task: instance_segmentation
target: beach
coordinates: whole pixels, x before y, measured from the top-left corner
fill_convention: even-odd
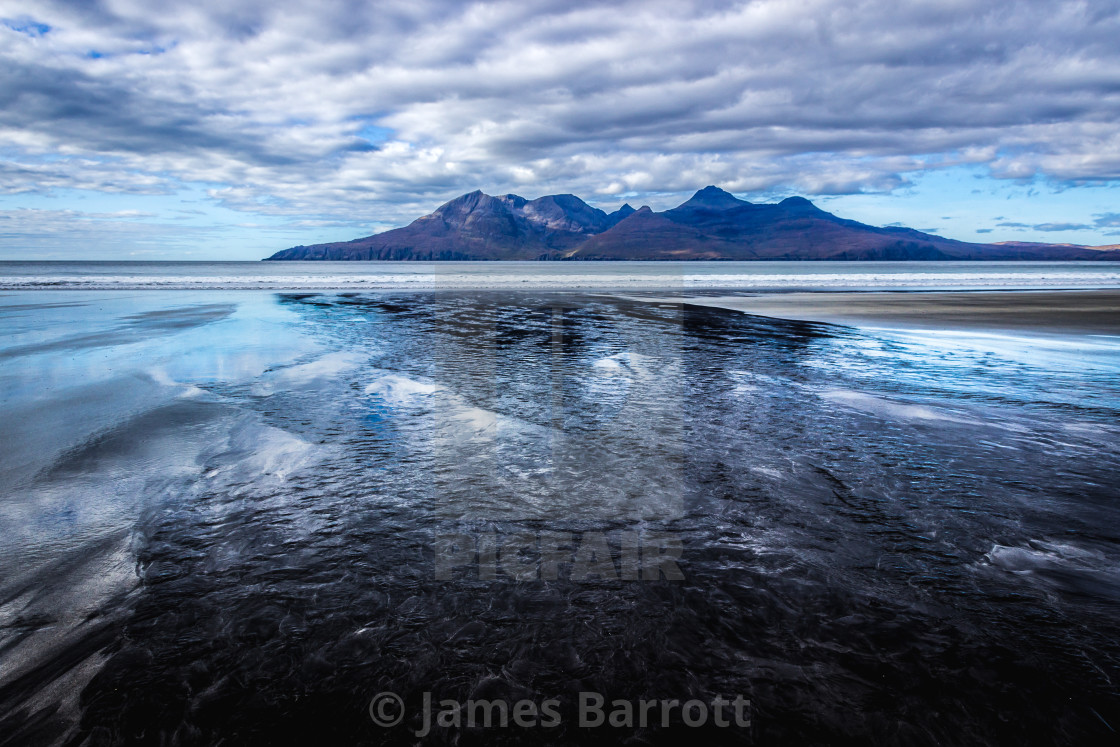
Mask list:
[[[1108,270],[1043,267],[953,268],[922,263],[887,268],[685,265],[639,268],[632,275],[645,294],[607,290],[619,266],[481,266],[470,288],[418,288],[401,268],[323,268],[310,289],[254,290],[260,270],[246,266],[65,268],[53,289],[0,292],[0,402],[0,603],[0,712],[24,743],[81,742],[101,734],[191,736],[193,743],[368,742],[371,697],[392,691],[411,714],[383,743],[413,744],[425,700],[557,700],[560,726],[531,734],[547,744],[596,743],[575,724],[580,692],[615,701],[749,699],[751,725],[741,743],[1099,743],[1119,721],[1120,603],[1120,350]],[[613,731],[607,736],[679,744],[683,725]],[[324,290],[357,271],[389,289]],[[205,290],[164,289],[169,279],[202,278]],[[667,288],[661,279],[688,271],[692,285]],[[1041,292],[1076,275],[1089,287]],[[1017,290],[973,290],[979,276]],[[590,289],[563,288],[575,272]],[[891,292],[864,289],[871,274]],[[88,288],[113,277],[118,290]]]
[[[1120,290],[1080,290],[1076,291],[997,291],[914,292],[802,292],[712,296],[688,295],[677,299],[640,297],[645,300],[661,302],[674,300],[696,305],[722,308],[755,315],[791,320],[862,327],[931,330],[965,329],[979,331],[1052,334],[1120,335]]]

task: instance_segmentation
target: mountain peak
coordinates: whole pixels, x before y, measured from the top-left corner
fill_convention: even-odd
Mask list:
[[[809,200],[803,197],[797,196],[791,196],[780,201],[778,204],[783,207],[801,214],[814,213],[825,213],[822,210]]]
[[[635,210],[629,203],[625,203],[615,211],[607,215],[607,226],[610,227],[620,222],[635,212]]]
[[[606,228],[607,215],[602,211],[589,205],[577,196],[570,194],[560,194],[541,197],[519,206],[519,214],[531,222],[544,226],[550,229],[592,234],[600,232]]]
[[[728,192],[713,185],[709,185],[695,193],[691,198],[676,209],[688,209],[725,210],[752,204],[746,201],[738,199]]]
[[[505,205],[513,195],[498,198],[485,194],[479,189],[448,201],[435,210],[431,215],[442,219],[453,225],[460,225],[472,216],[482,213],[492,214],[507,209]]]
[[[448,201],[439,207],[435,212],[460,209],[472,209],[481,203],[496,199],[479,190],[475,190]]]

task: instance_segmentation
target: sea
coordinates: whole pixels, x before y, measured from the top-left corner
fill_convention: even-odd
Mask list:
[[[99,290],[177,289],[182,290],[473,290],[481,289],[592,290],[667,290],[708,291],[722,289],[766,291],[799,290],[894,290],[1065,289],[1114,288],[1120,286],[1120,264],[1108,262],[956,262],[704,261],[674,262],[653,261],[535,262],[340,262],[318,261],[234,262],[30,262],[0,261],[0,290],[78,289]]]
[[[1102,334],[1022,336],[1001,332],[867,328],[783,320],[688,303],[690,294],[846,290],[1066,290],[1120,288],[1120,267],[1103,263],[53,263],[2,262],[0,275],[0,745],[511,744],[975,745],[1115,743],[1120,725],[1120,337]]]

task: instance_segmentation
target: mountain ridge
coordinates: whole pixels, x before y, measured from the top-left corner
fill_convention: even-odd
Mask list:
[[[572,194],[548,195],[531,200],[512,194],[490,196],[478,189],[447,202],[404,227],[348,241],[293,247],[273,254],[269,260],[850,260],[1120,260],[1120,248],[1026,242],[972,243],[950,239],[904,227],[876,227],[835,216],[802,197],[789,197],[777,203],[751,203],[714,186],[707,186],[677,207],[655,213],[646,205],[636,210],[628,204],[609,214]]]

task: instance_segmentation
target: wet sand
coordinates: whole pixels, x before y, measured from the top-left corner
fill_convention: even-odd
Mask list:
[[[852,326],[918,329],[975,329],[1053,334],[1120,334],[1120,290],[1095,290],[1091,291],[1040,291],[884,292],[810,292],[724,296],[690,296],[687,303],[736,310],[751,314],[785,319],[840,324]]]
[[[0,360],[0,599],[0,742],[7,744],[416,744],[423,701],[560,702],[557,727],[487,732],[437,727],[426,742],[673,745],[700,737],[714,744],[1105,744],[1120,718],[1120,364],[1120,340],[1093,347],[1083,335],[1056,351],[1037,344],[972,345],[823,328],[700,306],[663,308],[573,292],[347,293],[43,291],[9,298],[7,354]],[[750,699],[750,732],[691,728],[676,709],[668,726],[581,728],[577,716],[581,691],[601,693],[605,701]],[[393,732],[371,721],[370,702],[385,691],[400,695],[402,721]],[[675,544],[683,578],[645,572]],[[466,551],[447,578],[439,555],[452,541]],[[884,295],[913,304],[929,294],[843,294],[864,304]],[[645,561],[640,580],[630,571],[635,549]]]

